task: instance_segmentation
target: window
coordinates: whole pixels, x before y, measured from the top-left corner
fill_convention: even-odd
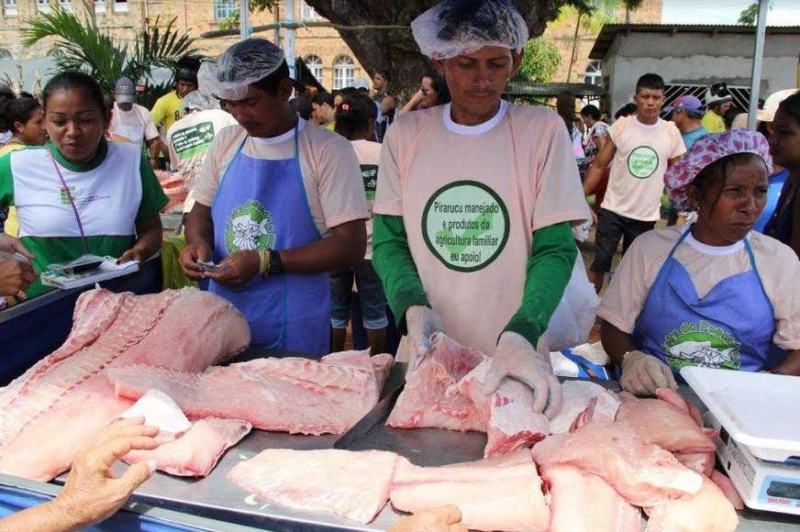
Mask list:
[[[304,62],[315,78],[322,84],[323,70],[323,65],[322,61],[318,56],[314,55],[310,55],[305,58]]]
[[[235,0],[214,0],[214,12],[215,20],[223,20],[227,19],[236,14],[237,10]]]
[[[114,12],[128,12],[128,4],[127,0],[114,0],[114,3],[113,8]]]
[[[321,17],[316,13],[315,9],[307,4],[306,0],[301,0],[300,4],[301,8],[301,14],[300,16],[301,20],[307,20],[320,19]]]
[[[602,80],[601,61],[591,61],[587,67],[584,76],[584,83],[587,84],[602,86]]]
[[[59,7],[63,10],[71,12],[72,10],[72,5],[71,0],[59,0]]]
[[[355,65],[353,60],[347,56],[339,56],[334,62],[333,66],[334,72],[333,89],[338,90],[347,87],[352,86],[355,78]]]
[[[50,7],[49,0],[37,0],[36,3],[37,12],[40,13],[49,13],[50,11]]]
[[[17,16],[18,13],[17,8],[17,0],[3,0],[3,13],[5,16],[12,17]]]
[[[95,13],[105,13],[106,9],[105,2],[105,0],[95,0],[94,5],[94,9]]]

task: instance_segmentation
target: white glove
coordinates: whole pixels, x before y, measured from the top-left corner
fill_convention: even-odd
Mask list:
[[[561,385],[553,372],[548,354],[542,354],[536,351],[529,341],[519,334],[507,330],[501,335],[484,382],[483,392],[488,396],[496,391],[504,378],[508,377],[516,379],[530,387],[534,392],[534,410],[539,413],[543,412],[548,418],[552,418],[560,412],[562,404],[562,392]]]
[[[665,388],[677,389],[677,384],[671,369],[656,357],[637,350],[628,352],[622,360],[622,375],[620,379],[620,384],[623,390],[639,395],[655,395],[656,389]]]
[[[434,333],[442,331],[442,322],[438,313],[429,307],[417,305],[412,305],[405,312],[408,336],[413,345],[411,352],[411,360],[409,360],[409,370],[414,370],[424,355],[431,351],[433,346],[430,338]]]

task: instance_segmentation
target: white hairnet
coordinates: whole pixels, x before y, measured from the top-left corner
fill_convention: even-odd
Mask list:
[[[206,110],[213,109],[218,107],[217,101],[212,97],[202,94],[199,90],[195,90],[188,93],[182,100],[182,111],[190,110]]]
[[[277,70],[285,61],[284,55],[281,49],[265,39],[250,38],[232,45],[220,56],[216,63],[204,61],[198,73],[198,80],[201,92],[221,99],[234,101],[243,99],[247,92],[247,86],[268,76]]]
[[[527,41],[529,36],[526,23],[517,10],[509,0],[445,0],[422,14],[410,23],[413,35],[422,53],[432,59],[445,59],[472,53],[486,46],[495,46],[507,48],[520,52]]]

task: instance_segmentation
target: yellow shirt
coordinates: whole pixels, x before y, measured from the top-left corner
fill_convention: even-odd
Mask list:
[[[709,110],[704,115],[701,122],[703,127],[710,133],[720,133],[726,130],[724,121],[722,117],[721,117],[713,111]]]
[[[178,120],[182,103],[182,99],[177,94],[174,90],[158,99],[151,110],[151,114],[153,121],[156,126],[163,125],[166,131],[171,127],[174,122]]]
[[[19,222],[16,207],[13,206],[9,206],[7,219],[4,223],[3,227],[5,234],[12,236],[17,237],[19,232]],[[25,148],[25,144],[15,143],[8,143],[0,147],[0,157],[17,150]]]

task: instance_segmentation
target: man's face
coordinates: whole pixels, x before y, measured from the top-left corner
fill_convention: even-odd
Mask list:
[[[383,92],[386,88],[386,80],[381,73],[376,73],[372,79],[374,90],[377,92]]]
[[[312,103],[312,112],[311,117],[313,122],[319,125],[323,125],[330,121],[332,117],[333,113],[333,109],[326,103],[320,104],[316,103]]]
[[[193,91],[197,89],[197,85],[196,84],[186,80],[179,80],[176,84],[176,92],[180,98],[185,97],[188,93]]]
[[[671,120],[682,133],[686,125],[686,115],[684,111],[680,109],[675,109],[672,114]]]
[[[273,136],[273,132],[277,118],[288,111],[287,102],[289,94],[282,90],[274,96],[254,86],[250,85],[244,98],[240,100],[224,100],[225,108],[250,135],[256,137],[266,137]]]
[[[642,119],[646,121],[655,121],[658,117],[660,111],[665,99],[664,91],[660,89],[653,89],[640,87],[634,96],[634,102],[637,106],[637,115]]]
[[[131,102],[117,102],[117,107],[123,111],[126,112],[130,112],[133,108],[133,103]]]
[[[445,77],[452,98],[453,118],[464,117],[467,123],[478,124],[490,119],[497,111],[503,91],[508,81],[517,69],[523,56],[503,47],[487,46],[472,53],[434,62],[438,72]]]

